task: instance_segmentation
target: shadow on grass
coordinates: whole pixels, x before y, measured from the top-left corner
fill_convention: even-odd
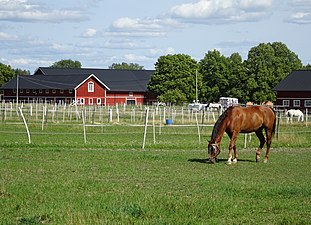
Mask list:
[[[211,164],[209,161],[208,157],[207,159],[188,159],[189,162],[204,163]],[[255,160],[243,159],[238,159],[238,162],[256,162]],[[227,162],[228,159],[217,159],[217,162]]]

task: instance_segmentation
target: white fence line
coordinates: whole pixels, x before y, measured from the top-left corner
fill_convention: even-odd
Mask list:
[[[63,111],[61,121],[59,119],[57,111],[49,110],[49,107],[43,104],[41,112],[36,104],[36,111],[34,112],[32,107],[26,109],[24,105],[19,108],[19,113],[13,113],[15,109],[11,105],[10,108],[2,107],[2,124],[11,125],[19,125],[23,123],[7,122],[11,118],[17,118],[21,115],[26,128],[26,130],[28,137],[28,143],[31,143],[30,133],[27,124],[39,124],[40,114],[42,117],[42,132],[45,126],[49,121],[49,125],[54,126],[83,126],[83,134],[84,144],[87,144],[87,132],[86,127],[110,127],[114,126],[113,121],[116,117],[118,126],[121,119],[122,113],[120,113],[119,109],[115,110],[117,114],[115,118],[112,113],[113,112],[112,108],[108,108],[107,115],[107,123],[104,123],[104,114],[103,107],[99,108],[96,112],[96,108],[80,108],[74,107],[74,110]],[[192,111],[184,114],[185,110],[183,108],[179,109],[168,108],[168,110],[154,107],[150,109],[146,107],[144,117],[142,113],[142,109],[138,109],[132,108],[127,115],[127,119],[132,123],[122,123],[122,126],[131,126],[144,127],[142,149],[145,149],[147,134],[153,133],[153,144],[156,144],[156,127],[159,131],[160,136],[162,133],[162,125],[166,118],[170,118],[177,123],[168,125],[166,127],[197,127],[198,143],[201,144],[201,135],[200,128],[209,127],[213,127],[215,124],[204,124],[203,122],[206,117],[213,115],[215,121],[215,113],[210,114],[201,112],[195,113]],[[148,132],[149,121],[148,120],[149,110],[152,114],[152,132]],[[57,134],[70,135],[74,133],[62,133],[44,132],[40,133],[32,132],[31,134],[44,134],[59,135]],[[68,118],[72,118],[72,114],[76,115],[76,121],[69,120],[69,123],[65,123],[65,118],[66,113]],[[285,123],[282,119],[282,114],[278,113],[279,117],[278,118],[279,124]],[[247,143],[247,137],[245,134],[244,139],[244,146],[246,149]],[[280,132],[277,128],[277,134],[289,134],[292,132]],[[95,117],[98,117],[98,120],[102,123],[95,122]],[[308,112],[306,111],[306,121],[308,121]],[[303,133],[303,131],[295,131],[294,133]],[[199,123],[199,115],[201,118],[202,124]],[[90,135],[103,133],[95,133],[89,132]],[[163,132],[163,134],[173,134],[169,132]],[[144,118],[145,124],[140,123]],[[120,134],[121,132],[110,133],[113,134]],[[127,110],[124,108],[122,112],[124,113]],[[25,118],[25,111],[28,117],[29,118]],[[57,105],[53,105],[54,109],[56,109]],[[194,119],[196,123],[190,123]],[[188,120],[184,118],[188,116]],[[64,122],[64,124],[60,124],[60,122]],[[184,122],[188,122],[188,124],[184,124]],[[16,132],[16,134],[20,134],[20,132]],[[99,112],[99,115],[95,113]],[[49,118],[49,113],[51,114]]]

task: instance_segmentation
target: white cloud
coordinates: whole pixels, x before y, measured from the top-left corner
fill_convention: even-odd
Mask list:
[[[89,28],[84,32],[83,37],[93,37],[97,34],[97,30],[93,28]]]
[[[166,56],[168,54],[175,54],[175,49],[174,49],[171,47],[170,47],[166,49],[165,52]]]
[[[142,18],[144,19],[137,18],[121,17],[112,23],[109,30],[106,34],[117,36],[123,36],[146,37],[161,37],[166,36],[167,32],[172,29],[182,28],[182,25],[174,19],[166,18],[158,19],[160,18]]]
[[[123,57],[125,57],[125,60],[132,62],[141,62],[150,60],[151,59],[146,56],[142,55],[131,54],[127,54]]]
[[[53,64],[54,62],[54,61],[46,59],[34,59],[33,56],[30,60],[30,58],[23,58],[5,59],[1,59],[5,64],[9,65],[13,68],[19,68],[23,69],[26,67],[28,70],[29,66],[34,70],[29,72],[33,73],[36,68],[43,66],[49,66]]]
[[[298,24],[311,24],[311,0],[292,0],[289,4],[290,8],[292,13],[285,19],[286,22]]]
[[[28,0],[0,0],[0,21],[23,22],[47,22],[58,23],[71,21],[72,22],[86,20],[87,18],[82,11],[75,9],[52,9],[46,8],[42,5],[32,3]]]
[[[291,23],[304,24],[311,24],[311,13],[307,12],[298,12],[293,14],[292,14],[288,20],[287,21]]]
[[[195,3],[187,3],[175,6],[170,10],[169,15],[176,18],[181,19],[187,22],[200,23],[217,23],[234,22],[238,22],[258,20],[264,19],[267,14],[267,12],[272,5],[272,0],[264,0],[260,1],[256,0],[234,0],[236,1],[228,0],[200,0]]]
[[[18,39],[19,38],[15,35],[7,34],[9,33],[0,32],[0,40],[13,41]]]

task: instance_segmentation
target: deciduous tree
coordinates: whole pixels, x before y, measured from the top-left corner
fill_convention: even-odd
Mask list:
[[[53,64],[51,67],[54,68],[81,68],[82,66],[82,64],[78,61],[74,61],[70,59],[65,59],[67,60],[61,60],[54,63]]]
[[[279,83],[283,79],[293,70],[300,69],[302,68],[302,64],[299,58],[295,53],[288,49],[286,45],[280,42],[275,42],[273,43],[262,43],[252,48],[251,49],[248,54],[248,58],[245,63],[247,73],[247,77],[246,82],[249,93],[249,98],[253,101],[259,103],[265,101],[275,101],[276,97],[275,93],[273,91],[273,87]]]
[[[110,67],[109,65],[109,69],[115,69],[130,70],[143,70],[144,68],[144,66],[140,66],[139,64],[135,63],[127,63],[124,62],[120,63],[113,63]]]
[[[188,55],[182,54],[176,54],[174,55],[168,55],[159,57],[159,58],[155,65],[155,71],[150,80],[148,84],[148,89],[155,94],[161,101],[174,103],[191,102],[196,99],[196,72],[198,69],[198,63]],[[202,79],[199,73],[197,75],[198,84],[197,87],[200,93],[202,89]]]
[[[3,64],[4,63],[0,63],[0,86],[5,83],[7,82],[15,76],[15,72],[14,71],[11,67],[11,66]]]

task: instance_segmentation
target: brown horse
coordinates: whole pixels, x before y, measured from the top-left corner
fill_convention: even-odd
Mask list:
[[[260,141],[259,147],[256,153],[256,162],[260,161],[259,160],[261,151],[266,141],[267,144],[267,149],[265,157],[264,162],[267,162],[271,144],[273,134],[275,133],[276,118],[274,110],[270,107],[266,106],[247,106],[249,107],[232,106],[227,109],[218,119],[215,124],[213,129],[211,139],[208,144],[209,162],[214,164],[220,152],[220,144],[225,131],[227,133],[230,139],[228,161],[229,164],[231,164],[232,154],[232,150],[234,150],[234,157],[233,162],[236,163],[237,162],[238,154],[236,148],[236,141],[239,133],[248,133],[255,132]],[[267,142],[263,134],[263,130],[265,130],[266,136]]]

